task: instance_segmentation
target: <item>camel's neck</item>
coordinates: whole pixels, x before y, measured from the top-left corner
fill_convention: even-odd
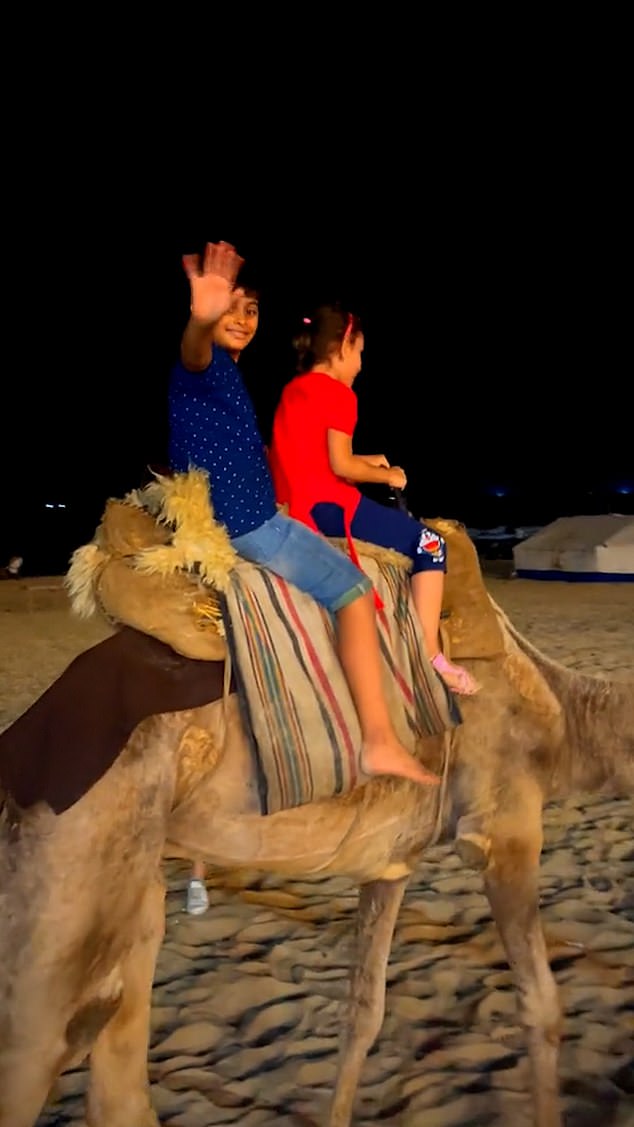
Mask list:
[[[538,668],[564,709],[566,732],[565,746],[557,751],[563,762],[552,764],[554,796],[575,790],[596,791],[604,788],[610,792],[630,796],[634,783],[634,684],[587,676],[568,669],[548,658],[513,630],[517,642]]]

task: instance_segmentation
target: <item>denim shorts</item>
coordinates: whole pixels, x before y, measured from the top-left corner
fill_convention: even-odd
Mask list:
[[[232,545],[241,558],[263,566],[309,595],[330,612],[335,613],[372,589],[372,582],[341,550],[328,543],[326,539],[297,520],[279,513],[255,529],[231,540]]]

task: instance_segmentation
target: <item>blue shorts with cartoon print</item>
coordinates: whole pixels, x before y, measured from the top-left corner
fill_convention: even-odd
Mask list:
[[[309,595],[330,612],[335,613],[373,588],[371,580],[340,550],[302,523],[279,512],[259,527],[230,541],[241,558],[265,567]]]
[[[446,573],[447,569],[446,543],[443,537],[427,526],[400,510],[379,503],[363,495],[351,523],[351,533],[354,538],[398,551],[412,560],[412,574],[424,571],[434,570]],[[321,532],[328,537],[341,537],[345,535],[342,507],[330,502],[321,502],[312,507],[312,516]]]

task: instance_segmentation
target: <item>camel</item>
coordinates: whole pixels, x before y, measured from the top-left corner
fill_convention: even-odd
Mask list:
[[[350,997],[341,1033],[338,1072],[328,1117],[328,1127],[348,1127],[353,1121],[355,1095],[366,1057],[383,1023],[387,968],[395,923],[409,880],[431,842],[452,841],[466,865],[480,869],[484,888],[512,970],[531,1068],[531,1099],[535,1127],[559,1127],[558,1050],[561,1011],[540,922],[538,890],[543,804],[579,791],[630,795],[634,777],[634,684],[582,675],[565,669],[532,646],[487,595],[471,541],[455,530],[473,581],[453,605],[459,636],[468,634],[476,614],[474,592],[486,602],[497,643],[467,663],[483,690],[462,702],[463,724],[425,742],[425,763],[442,775],[442,786],[433,790],[402,780],[375,777],[343,797],[262,816],[258,807],[248,744],[234,693],[197,708],[150,716],[137,725],[115,762],[81,798],[59,815],[42,801],[24,810],[6,794],[0,824],[0,1127],[33,1127],[57,1076],[90,1057],[85,1123],[91,1127],[160,1127],[150,1099],[147,1064],[152,981],[164,930],[163,858],[202,859],[225,870],[246,869],[305,877],[328,874],[344,876],[359,887],[356,959],[351,969]]]

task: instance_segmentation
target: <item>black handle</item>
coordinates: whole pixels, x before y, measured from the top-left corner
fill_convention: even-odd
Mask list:
[[[409,515],[410,515],[409,507],[402,489],[398,488],[390,488],[389,500],[399,509]]]

